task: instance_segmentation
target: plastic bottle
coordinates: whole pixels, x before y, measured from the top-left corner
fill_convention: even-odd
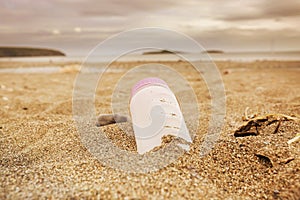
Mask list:
[[[152,77],[143,79],[136,83],[132,89],[131,93],[130,110],[133,126],[137,147],[138,154],[143,154],[151,150],[155,147],[160,146],[162,141],[162,137],[166,135],[171,135],[185,139],[188,142],[192,142],[182,114],[178,101],[166,82],[158,78]]]

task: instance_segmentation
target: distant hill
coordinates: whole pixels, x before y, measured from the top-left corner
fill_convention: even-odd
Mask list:
[[[219,53],[224,53],[224,51],[220,50],[206,50],[208,51],[203,51],[203,53],[211,53],[212,54],[217,53],[221,54]]]
[[[65,56],[65,54],[59,51],[51,49],[38,48],[22,47],[0,47],[0,57],[24,57],[43,56]]]
[[[182,53],[184,52],[176,51],[162,50],[158,50],[160,51],[151,51],[143,52],[143,55],[158,54],[169,54],[178,53]]]
[[[179,53],[181,54],[186,52],[176,51],[163,50],[159,50],[157,51],[149,51],[143,52],[143,55],[158,54],[168,54]],[[201,52],[204,53],[215,54],[213,53],[220,54],[225,52],[221,50],[220,50],[209,50]]]

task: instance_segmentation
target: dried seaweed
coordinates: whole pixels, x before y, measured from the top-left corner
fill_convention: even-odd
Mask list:
[[[247,107],[245,111],[245,115],[243,118],[246,122],[240,127],[235,131],[234,136],[236,137],[255,136],[260,134],[260,130],[275,123],[277,123],[277,125],[274,131],[273,132],[275,135],[279,130],[280,126],[281,126],[283,121],[289,121],[300,122],[299,118],[295,116],[290,116],[282,114],[269,114],[261,116],[254,115],[249,117],[248,116],[247,112],[248,108]]]
[[[263,155],[258,153],[256,154],[255,154],[259,159],[260,162],[267,167],[272,168],[274,166],[273,161],[268,157],[270,156]]]

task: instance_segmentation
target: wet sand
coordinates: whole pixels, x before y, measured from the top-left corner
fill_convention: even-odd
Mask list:
[[[280,113],[288,115],[300,115],[300,62],[257,61],[249,63],[221,62],[216,63],[221,73],[226,91],[226,118],[225,125],[218,141],[213,150],[205,157],[199,157],[200,147],[206,133],[209,120],[211,99],[204,81],[185,62],[161,62],[176,70],[186,78],[195,92],[199,104],[200,116],[199,125],[190,151],[185,153],[177,161],[158,171],[145,174],[129,174],[102,164],[88,152],[82,143],[72,117],[72,98],[73,86],[77,72],[77,65],[73,63],[57,73],[41,74],[23,74],[1,73],[0,104],[0,170],[1,174],[0,199],[37,199],[46,198],[79,199],[83,198],[96,199],[248,199],[297,199],[300,195],[300,142],[289,145],[286,142],[300,132],[300,124],[295,122],[282,122],[278,132],[274,135],[275,123],[262,130],[258,136],[235,137],[234,133],[243,122],[244,110],[249,107],[248,115],[255,114]],[[138,62],[128,62],[126,63],[113,63],[111,67],[116,70],[106,73],[97,89],[95,106],[97,114],[111,113],[111,96],[118,81],[131,67],[144,63]],[[117,147],[132,152],[136,152],[133,135],[124,134],[115,124],[103,128],[105,133]],[[41,65],[34,63],[6,63],[0,63],[0,67],[31,67]],[[258,156],[259,152],[266,157]]]

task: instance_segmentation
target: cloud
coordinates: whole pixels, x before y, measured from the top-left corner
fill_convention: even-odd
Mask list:
[[[272,50],[276,51],[293,50],[299,50],[300,42],[300,31],[292,29],[285,29],[274,31],[265,28],[255,29],[225,28],[227,29],[217,29],[191,33],[190,35],[195,39],[201,43],[205,48],[211,48],[222,49],[226,51],[267,51]]]
[[[255,44],[261,48],[267,48],[261,44],[269,45],[263,40],[273,37],[284,48],[300,46],[299,41],[300,0],[288,0],[284,1],[276,0],[228,0],[224,2],[217,0],[204,1],[194,0],[169,0],[153,1],[133,0],[129,1],[119,0],[45,0],[41,1],[29,0],[0,0],[0,17],[1,21],[0,28],[1,45],[17,45],[21,44],[44,45],[51,47],[66,49],[71,52],[77,49],[88,49],[112,35],[128,29],[153,26],[171,29],[185,33],[196,38],[208,47],[219,46],[226,49],[235,48],[254,48]]]
[[[120,0],[111,0],[101,1],[101,4],[100,2],[96,0],[91,0],[93,1],[89,1],[89,4],[85,4],[86,1],[82,1],[77,5],[81,4],[83,6],[79,9],[79,13],[85,16],[126,16],[133,15],[137,13],[143,13],[152,12],[152,11],[164,9],[164,8],[176,5],[176,1],[168,0],[162,0],[158,2],[149,1],[135,0],[128,1]]]
[[[74,30],[74,32],[78,33],[82,32],[82,29],[79,27],[75,27]]]
[[[252,1],[247,1],[243,4],[238,4],[232,5],[228,7],[226,5],[223,7],[222,5],[218,8],[224,8],[219,13],[216,18],[226,21],[236,21],[251,20],[274,19],[276,20],[282,18],[291,17],[295,17],[300,16],[300,0],[287,0],[283,1],[277,0],[254,0]]]

